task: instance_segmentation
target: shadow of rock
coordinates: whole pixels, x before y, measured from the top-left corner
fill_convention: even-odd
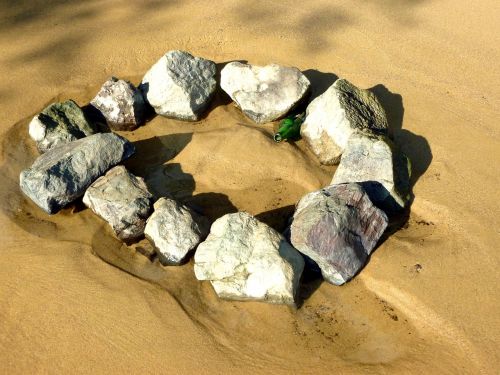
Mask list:
[[[287,228],[295,210],[295,205],[289,205],[272,210],[260,213],[255,216],[258,220],[265,223],[276,230],[281,233],[285,231]]]
[[[314,100],[314,99],[322,94],[338,79],[338,76],[332,73],[326,73],[313,69],[309,69],[302,72],[309,80],[311,83],[311,88],[310,101]]]
[[[305,265],[304,270],[302,274],[300,283],[296,298],[296,302],[297,308],[301,307],[307,299],[309,299],[320,286],[323,282],[323,278],[319,266],[312,259],[305,255],[301,254],[304,259]]]
[[[111,132],[111,130],[108,125],[106,119],[100,111],[92,105],[88,104],[84,106],[83,105],[82,110],[87,120],[96,125],[100,132],[106,133]]]
[[[205,216],[212,222],[226,214],[238,212],[238,208],[232,204],[227,195],[220,193],[202,193],[186,197],[180,201],[200,214]]]

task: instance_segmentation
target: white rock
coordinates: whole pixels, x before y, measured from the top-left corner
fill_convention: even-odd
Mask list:
[[[100,90],[90,103],[101,112],[110,127],[115,130],[133,130],[143,123],[146,109],[146,105],[141,91],[128,81],[122,80],[113,77],[104,83]]]
[[[89,186],[83,197],[83,203],[95,213],[108,222],[119,239],[126,241],[131,241],[137,239],[143,235],[146,221],[151,211],[152,201],[153,196],[148,190],[146,185],[143,179],[132,174],[123,166],[118,166],[111,169]]]
[[[366,131],[357,131],[348,140],[344,154],[332,180],[332,184],[355,182],[361,183],[373,202],[388,212],[396,211],[405,207],[410,198],[410,185],[411,165],[409,160],[392,142],[387,136],[374,134]]]
[[[387,133],[387,121],[385,111],[373,93],[367,90],[359,89],[344,79],[338,79],[328,90],[310,103],[306,111],[306,117],[301,129],[301,135],[322,164],[330,165],[338,163],[346,147],[348,139],[356,129],[366,129],[383,134]]]
[[[158,114],[176,119],[196,121],[207,107],[216,89],[216,64],[212,61],[193,56],[186,52],[173,50],[167,53],[145,74],[140,87],[146,99]]]
[[[250,119],[258,123],[263,123],[273,121],[287,114],[307,93],[310,85],[309,81],[296,67],[286,67],[274,64],[261,67],[237,62],[230,62],[221,70],[221,87]]]
[[[304,261],[301,255],[287,243],[283,236],[267,225],[259,221],[246,212],[240,212],[232,214],[228,214],[215,221],[206,240],[199,245],[195,255],[195,274],[198,280],[210,280],[216,292],[221,298],[239,300],[256,300],[277,303],[293,304],[300,278],[304,265]]]
[[[185,206],[172,199],[164,198],[160,198],[154,205],[154,211],[147,221],[144,234],[154,245],[157,253],[162,264],[167,265],[177,265],[182,263],[185,259],[188,253],[192,250],[206,237],[209,227],[208,222],[205,218],[198,215]]]

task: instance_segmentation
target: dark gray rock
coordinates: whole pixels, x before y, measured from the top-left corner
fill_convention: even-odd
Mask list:
[[[374,248],[388,225],[387,215],[381,210],[374,206],[361,185],[355,183],[335,185],[310,193],[303,197],[297,205],[290,231],[291,243],[295,248],[315,261],[321,269],[324,279],[333,284],[340,285],[351,279],[365,264],[368,256]]]
[[[174,50],[168,52],[145,74],[140,87],[146,99],[158,114],[168,117],[183,120],[197,121],[208,105],[216,90],[216,67],[215,62],[198,57],[194,57],[186,52]]]
[[[248,117],[257,123],[264,123],[276,120],[284,116],[307,94],[310,84],[309,80],[296,67],[287,67],[274,64],[263,66],[254,66],[237,62],[230,62],[221,70],[221,87],[234,101]]]
[[[148,218],[152,210],[152,204],[153,196],[149,191],[143,179],[132,174],[123,166],[116,166],[100,177],[88,187],[83,197],[83,203],[98,215],[109,223],[118,238],[126,242],[135,240],[143,236],[147,218]]]
[[[57,212],[63,207],[84,194],[89,185],[110,168],[132,155],[135,151],[134,146],[124,138],[113,133],[100,133],[54,148],[37,158],[31,167],[21,172],[20,177],[20,186],[22,191],[40,207],[50,214]]]
[[[92,106],[99,110],[106,120],[110,128],[116,130],[133,130],[143,123],[145,119],[146,108],[146,104],[141,91],[128,81],[122,80],[113,77],[104,83],[99,92],[90,102]]]
[[[98,129],[95,125],[88,121],[80,107],[73,100],[69,100],[64,102],[51,104],[40,113],[33,118],[29,125],[29,136],[36,142],[38,150],[43,153],[57,146],[77,140],[93,134],[98,133]]]

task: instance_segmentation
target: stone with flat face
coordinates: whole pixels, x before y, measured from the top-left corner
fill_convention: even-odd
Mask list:
[[[374,206],[361,185],[355,183],[335,185],[307,194],[298,202],[290,230],[290,237],[292,245],[298,250],[309,257],[317,263],[325,280],[333,284],[340,285],[348,281],[362,269],[366,262],[368,256],[374,248],[388,225],[387,215],[381,210]]]
[[[221,87],[241,109],[245,115],[257,123],[264,123],[276,120],[287,114],[308,92],[310,84],[309,80],[296,67],[287,67],[274,64],[263,66],[254,66],[237,62],[230,62],[221,70]]]
[[[367,90],[360,89],[344,79],[338,79],[327,91],[312,101],[307,108],[305,120],[301,127],[301,135],[321,163],[327,165],[338,164],[341,156],[347,146],[347,142],[353,132],[357,130],[367,130],[381,134],[387,134],[388,126],[385,111],[374,94]]]
[[[198,57],[194,57],[188,52],[174,50],[166,53],[144,76],[140,88],[148,102],[153,107],[157,114],[176,119],[195,121],[199,119],[201,115],[208,106],[216,89],[216,67],[215,62]]]
[[[123,166],[116,166],[108,171],[105,175],[100,177],[88,187],[83,197],[83,203],[99,216],[109,223],[117,237],[125,242],[129,242],[137,239],[143,236],[147,218],[149,217],[152,207],[153,196],[148,190],[146,185],[143,179],[132,174]]]
[[[99,133],[53,148],[37,158],[31,167],[22,171],[20,175],[20,186],[22,191],[40,207],[50,214],[55,213],[65,206],[83,195],[88,186],[109,169],[132,155],[135,151],[134,146],[124,138],[113,133]]]
[[[90,104],[101,112],[110,128],[116,130],[133,130],[143,123],[145,119],[146,105],[141,91],[128,81],[123,80],[113,77],[104,83],[97,95],[91,100]]]
[[[87,120],[81,108],[72,99],[64,102],[51,104],[40,113],[33,118],[29,125],[29,136],[36,142],[38,150],[43,153],[53,148],[99,132],[97,127]]]
[[[195,274],[198,280],[209,280],[220,298],[239,300],[254,300],[277,303],[293,304],[304,264],[302,256],[291,246],[287,243],[283,236],[266,224],[259,221],[246,212],[240,212],[232,214],[228,214],[215,221],[206,240],[199,245],[195,255]]]

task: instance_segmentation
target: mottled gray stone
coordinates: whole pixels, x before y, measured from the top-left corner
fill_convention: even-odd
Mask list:
[[[363,129],[382,134],[387,134],[388,126],[385,111],[373,93],[367,90],[357,88],[345,79],[338,79],[328,90],[310,103],[306,111],[306,117],[301,129],[301,135],[321,163],[327,165],[337,164],[346,147],[348,139],[355,130]]]
[[[168,52],[145,74],[140,87],[146,99],[158,114],[175,119],[196,121],[207,107],[216,90],[216,67],[215,62],[198,57],[194,57],[186,52],[174,50]]]
[[[244,300],[256,300],[277,303],[293,304],[300,278],[304,265],[303,257],[292,247],[288,244],[282,235],[267,225],[259,221],[246,212],[240,212],[232,214],[228,214],[215,221],[206,240],[199,245],[195,255],[195,273],[198,280],[210,280],[218,296],[225,299]]]
[[[37,158],[31,167],[21,172],[20,177],[20,186],[22,191],[40,207],[50,214],[57,212],[63,207],[84,194],[89,185],[110,168],[132,155],[135,151],[134,146],[124,138],[112,133],[101,133],[68,143],[52,149]]]
[[[405,207],[410,198],[410,185],[411,165],[409,160],[387,136],[375,134],[365,131],[356,131],[349,139],[339,165],[332,180],[332,184],[355,182],[361,183],[374,203],[388,212],[396,211]]]
[[[143,179],[132,174],[123,166],[116,166],[100,177],[89,186],[83,197],[83,203],[98,215],[109,223],[118,238],[126,242],[135,240],[143,236],[147,219],[152,209],[153,196],[149,191]]]
[[[165,265],[177,265],[182,263],[185,259],[189,252],[193,250],[208,234],[209,224],[207,219],[195,213],[187,207],[172,199],[166,198],[160,198],[154,205],[154,211],[147,221],[145,231],[145,235],[154,245],[161,263]]]
[[[91,101],[90,104],[101,112],[110,128],[116,130],[133,130],[143,123],[145,119],[146,105],[141,91],[134,86],[131,82],[112,77],[105,82],[98,93]]]
[[[388,225],[388,220],[385,213],[373,205],[363,188],[358,183],[333,185],[308,194],[298,202],[290,230],[291,243],[295,248],[315,261],[321,269],[324,279],[333,284],[340,285],[351,279],[365,264],[368,256],[374,248]]]
[[[263,123],[273,121],[286,115],[308,92],[310,84],[309,80],[296,67],[286,67],[275,64],[264,66],[254,66],[237,62],[230,62],[221,70],[221,87],[241,109],[245,115],[257,123]]]
[[[73,100],[69,100],[64,102],[51,104],[40,113],[33,118],[29,125],[29,136],[36,142],[38,150],[43,153],[57,146],[97,133],[98,129],[95,125],[88,121],[80,107]]]

